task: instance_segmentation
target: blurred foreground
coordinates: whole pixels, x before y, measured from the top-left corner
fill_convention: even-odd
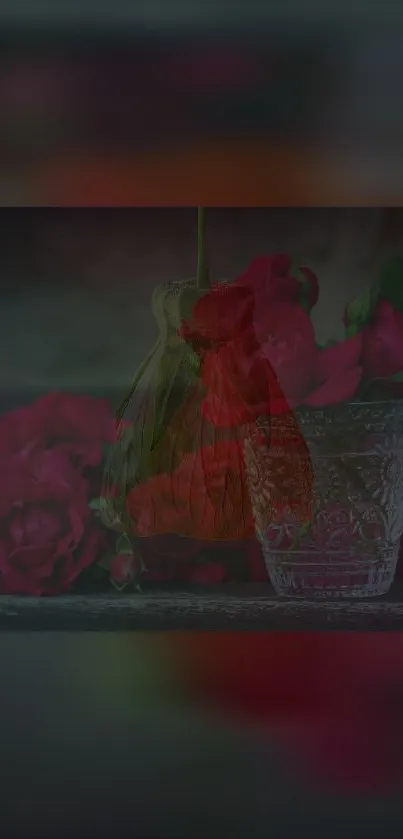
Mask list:
[[[285,634],[144,636],[127,634],[59,634],[3,635],[0,639],[3,678],[1,699],[2,739],[2,827],[4,836],[90,836],[135,835],[139,837],[268,837],[343,837],[373,837],[402,835],[401,799],[403,759],[402,636],[397,634]]]

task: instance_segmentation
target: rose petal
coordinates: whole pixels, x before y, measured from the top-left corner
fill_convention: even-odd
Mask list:
[[[392,305],[386,300],[381,300],[377,307],[372,322],[364,331],[363,364],[365,374],[369,379],[388,377],[403,369],[403,313],[396,311]]]
[[[307,392],[315,374],[314,368],[317,354],[313,324],[308,314],[298,304],[282,303],[277,303],[260,310],[256,315],[256,333],[262,345],[262,354],[270,361],[273,370],[286,399],[291,406],[299,404]]]
[[[251,289],[245,286],[237,286],[226,283],[220,283],[215,285],[198,300],[189,319],[183,323],[178,332],[183,339],[193,345],[196,353],[204,342],[212,343],[229,341],[238,337],[245,329],[249,328],[253,321],[254,297]]]
[[[361,357],[363,342],[363,337],[362,332],[344,341],[341,341],[318,352],[316,362],[316,374],[318,381],[325,381],[331,377],[358,365]]]
[[[338,404],[342,402],[347,401],[354,396],[361,380],[362,372],[362,368],[357,366],[346,371],[343,371],[331,378],[313,392],[304,400],[304,404],[311,407],[323,407]]]

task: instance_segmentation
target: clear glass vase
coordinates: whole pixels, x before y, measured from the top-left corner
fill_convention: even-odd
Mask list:
[[[263,520],[259,513],[262,503],[262,485],[275,487],[278,493],[284,474],[291,473],[286,457],[295,458],[295,452],[289,454],[268,446],[265,452],[253,449],[246,458],[252,506],[254,510],[257,535],[261,543],[269,577],[277,593],[289,597],[322,598],[332,599],[341,597],[362,598],[382,595],[388,591],[394,578],[403,528],[403,401],[389,402],[344,404],[331,409],[299,410],[296,414],[311,456],[314,473],[312,522],[306,527],[297,522],[291,512],[279,514],[268,526],[258,526]]]

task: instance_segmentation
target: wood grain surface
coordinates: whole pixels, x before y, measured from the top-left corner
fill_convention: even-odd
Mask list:
[[[275,596],[269,586],[252,584],[240,585],[225,584],[217,588],[195,588],[187,590],[160,589],[136,594],[114,594],[70,595],[54,598],[31,598],[4,596],[0,597],[0,629],[13,630],[85,630],[100,631],[129,630],[152,631],[277,630],[281,631],[338,630],[403,630],[403,589],[397,584],[387,598],[355,600],[316,601],[283,599]]]

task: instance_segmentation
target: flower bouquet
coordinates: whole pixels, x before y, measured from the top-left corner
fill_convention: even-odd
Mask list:
[[[387,592],[394,576],[403,524],[402,413],[403,379],[403,299],[399,284],[403,276],[403,262],[392,259],[372,288],[345,308],[345,340],[319,347],[310,315],[319,295],[318,277],[306,266],[295,266],[288,254],[257,255],[243,273],[231,282],[211,283],[207,266],[204,214],[199,208],[197,278],[165,285],[153,292],[153,308],[161,336],[141,366],[115,420],[109,400],[54,392],[9,413],[0,418],[0,454],[3,466],[0,568],[0,593],[51,595],[73,590],[92,591],[112,584],[120,591],[154,583],[200,584],[271,580],[278,593],[295,596],[366,596]]]
[[[378,394],[395,393],[402,374],[396,352],[376,368],[386,316],[397,331],[400,327],[398,303],[393,297],[400,262],[387,265],[379,281],[364,295],[347,306],[345,316],[346,338],[319,347],[310,315],[319,297],[317,276],[306,266],[294,266],[287,255],[256,256],[247,270],[234,281],[211,286],[181,310],[175,322],[175,335],[194,378],[175,391],[174,408],[163,426],[156,444],[142,413],[128,411],[130,398],[119,415],[118,443],[112,451],[112,463],[102,501],[104,520],[120,531],[119,541],[128,552],[142,554],[147,543],[159,537],[161,547],[180,544],[189,579],[207,580],[206,569],[215,581],[235,578],[230,565],[235,549],[246,544],[254,560],[252,575],[263,579],[263,566],[258,561],[260,543],[265,569],[278,593],[293,596],[367,596],[385,593],[393,581],[403,526],[401,404]],[[141,455],[132,455],[139,415],[143,426]],[[140,405],[145,406],[159,387],[140,387]],[[179,289],[170,288],[166,294],[179,297]],[[127,457],[128,439],[132,448],[131,465]]]

